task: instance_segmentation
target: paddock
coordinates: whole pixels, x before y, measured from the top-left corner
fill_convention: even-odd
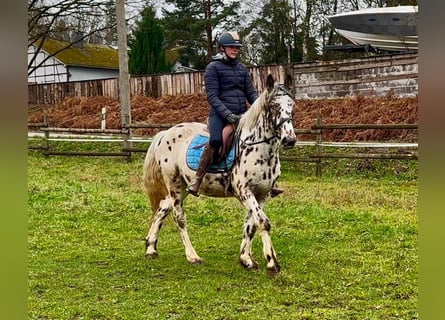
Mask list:
[[[167,220],[163,229],[160,259],[147,261],[144,254],[144,241],[150,209],[141,187],[142,154],[135,155],[134,161],[126,162],[118,158],[44,156],[40,151],[30,150],[28,154],[28,257],[29,287],[28,310],[30,319],[47,318],[160,319],[164,318],[201,319],[285,318],[294,319],[416,319],[418,312],[418,290],[417,161],[409,160],[403,165],[386,161],[373,168],[364,167],[351,169],[344,162],[325,167],[323,176],[318,178],[295,163],[284,162],[280,184],[285,190],[284,194],[268,202],[267,209],[272,222],[271,233],[280,257],[281,271],[279,276],[270,279],[265,273],[246,270],[236,264],[244,211],[235,199],[217,199],[202,197],[183,203],[187,209],[190,234],[205,263],[199,266],[191,265],[185,260],[182,245],[173,220]],[[259,261],[263,270],[266,262]]]

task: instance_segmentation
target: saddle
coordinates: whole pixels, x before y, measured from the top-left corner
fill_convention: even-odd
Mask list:
[[[235,158],[235,148],[233,143],[234,139],[234,126],[230,124],[227,124],[222,131],[223,142],[220,150],[216,153],[218,157],[214,159],[208,171],[214,173],[229,172],[233,165]],[[192,140],[187,148],[186,159],[187,166],[191,169],[196,171],[198,167],[201,156],[205,146],[208,142],[209,138],[208,134],[197,134]]]

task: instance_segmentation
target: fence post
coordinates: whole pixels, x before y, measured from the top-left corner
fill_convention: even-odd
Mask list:
[[[321,164],[322,158],[321,159],[322,149],[322,145],[321,147],[322,139],[322,118],[321,114],[317,114],[317,122],[316,122],[318,129],[317,128],[316,138],[316,152],[317,156],[316,167],[316,176],[321,178],[322,174],[322,162]]]
[[[105,130],[106,128],[106,107],[102,107],[101,114],[101,130]]]
[[[44,150],[43,154],[46,156],[48,155],[46,151],[49,151],[50,147],[49,146],[49,134],[50,134],[48,130],[45,130],[44,133],[44,137],[45,143]],[[45,128],[49,126],[48,118],[46,114],[44,114],[43,123]]]
[[[126,131],[126,137],[124,143],[124,148],[132,148],[131,137],[131,115],[130,92],[130,83],[129,85],[130,78],[128,68],[127,36],[127,26],[125,18],[125,0],[116,0],[117,35],[119,64],[119,97],[121,112],[121,120],[122,126]],[[127,161],[131,161],[131,151],[128,156]]]
[[[123,145],[122,152],[127,152],[127,154],[126,158],[127,162],[131,162],[132,154],[131,149],[133,148],[133,144],[131,140],[132,138],[132,132],[130,126],[126,126],[128,127],[122,127],[122,136],[124,140]],[[126,151],[123,150],[125,149]]]

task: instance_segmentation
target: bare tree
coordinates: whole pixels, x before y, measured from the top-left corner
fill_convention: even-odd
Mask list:
[[[307,60],[309,55],[308,52],[310,46],[309,43],[311,27],[311,21],[313,12],[313,8],[315,4],[315,0],[306,0],[306,9],[302,24],[301,25],[302,34],[303,56],[303,61]]]
[[[99,42],[98,38],[102,35],[104,31],[115,28],[115,19],[108,23],[104,17],[110,14],[110,7],[115,1],[85,0],[63,0],[59,1],[43,0],[28,0],[28,48],[35,46],[32,57],[28,61],[28,75],[44,64],[49,58],[70,47],[81,41],[85,41],[90,38],[95,42]],[[47,39],[54,39],[66,41],[66,45],[49,55],[38,64],[34,64],[38,55],[42,51],[42,46]]]

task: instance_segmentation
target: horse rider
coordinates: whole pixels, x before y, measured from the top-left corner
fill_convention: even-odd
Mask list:
[[[218,39],[218,45],[220,52],[213,56],[211,61],[206,67],[204,76],[206,96],[210,106],[208,121],[209,132],[210,132],[209,142],[204,148],[196,174],[187,187],[187,191],[194,196],[199,196],[199,188],[205,175],[213,161],[214,157],[219,151],[222,146],[222,133],[223,129],[228,123],[236,125],[240,118],[240,115],[247,111],[246,99],[252,105],[259,95],[253,86],[247,67],[238,60],[238,55],[241,47],[243,46],[237,33],[235,32],[223,32]],[[284,191],[280,188],[274,187],[270,193],[273,198]]]

